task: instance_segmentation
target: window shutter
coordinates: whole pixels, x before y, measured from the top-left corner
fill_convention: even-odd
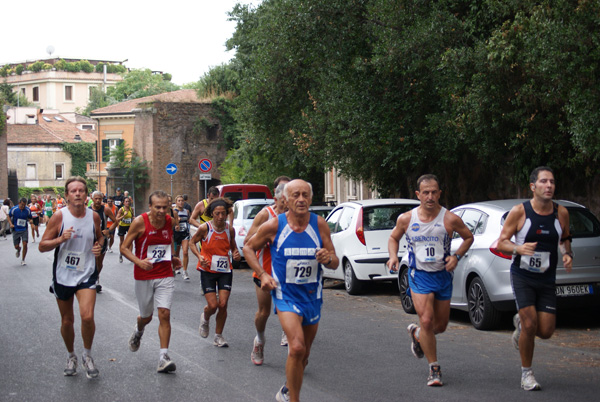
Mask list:
[[[110,151],[109,140],[105,139],[106,140],[102,140],[102,162],[108,162],[110,159]]]

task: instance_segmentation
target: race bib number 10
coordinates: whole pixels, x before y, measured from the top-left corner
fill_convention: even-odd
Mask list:
[[[156,263],[166,261],[171,261],[171,245],[160,244],[158,245],[152,245],[148,246],[147,253],[147,257],[150,258],[152,263]]]
[[[314,259],[288,259],[286,265],[286,283],[303,284],[313,283],[317,282],[318,270],[318,262]]]
[[[416,252],[416,258],[418,262],[425,263],[432,263],[436,262],[443,257],[444,253],[443,246],[439,241],[434,243],[429,243],[423,244],[418,246]]]

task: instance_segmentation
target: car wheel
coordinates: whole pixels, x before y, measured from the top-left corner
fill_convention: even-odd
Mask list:
[[[356,295],[361,293],[363,288],[363,283],[357,279],[354,272],[350,261],[346,260],[344,263],[344,280],[345,288],[348,294],[352,295]]]
[[[468,300],[469,316],[471,322],[474,327],[479,330],[486,330],[498,327],[501,319],[501,312],[494,307],[489,299],[487,291],[483,282],[478,276],[470,282],[467,296]]]
[[[409,314],[416,314],[416,312],[412,299],[410,295],[409,288],[408,274],[409,270],[407,266],[401,270],[398,276],[398,285],[402,306],[405,312]]]

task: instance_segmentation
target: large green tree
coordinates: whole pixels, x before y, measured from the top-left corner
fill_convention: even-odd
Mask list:
[[[436,172],[450,188],[460,190],[446,196],[447,203],[515,194],[531,168],[542,163],[559,168],[564,176],[591,177],[598,174],[600,102],[598,79],[600,28],[599,0],[508,1],[490,0],[479,1],[455,0],[426,1],[406,0],[265,0],[257,7],[237,5],[231,13],[238,26],[227,46],[236,50],[235,67],[239,77],[239,95],[235,101],[240,140],[230,159],[238,168],[258,162],[260,168],[272,172],[292,171],[294,175],[314,175],[334,165],[350,177],[369,180],[385,194],[411,195],[416,177],[425,172]]]

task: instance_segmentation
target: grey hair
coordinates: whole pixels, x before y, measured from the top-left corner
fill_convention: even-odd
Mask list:
[[[99,195],[103,197],[104,197],[103,193],[100,191],[95,191],[92,193],[92,197],[90,198],[94,198],[97,195]]]
[[[283,190],[283,195],[287,198],[289,198],[289,186],[286,185]],[[308,184],[310,191],[310,197],[312,200],[313,196],[313,192],[312,185],[310,182],[304,181]],[[287,182],[286,184],[288,184]]]
[[[274,198],[279,199],[282,195],[284,193],[287,182],[279,183],[275,190],[274,194]]]

